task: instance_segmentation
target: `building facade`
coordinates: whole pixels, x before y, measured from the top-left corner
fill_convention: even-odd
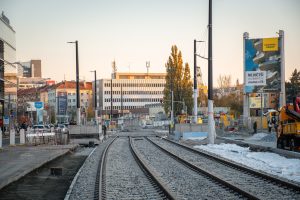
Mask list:
[[[49,81],[49,78],[30,77],[26,78],[28,77],[19,77],[18,80],[18,87],[19,89],[34,88],[41,87],[47,85],[48,85]]]
[[[31,60],[27,62],[20,62],[20,63],[22,67],[21,72],[22,70],[22,76],[25,77],[29,77],[27,78],[32,77],[40,78],[42,77],[41,64],[41,60]]]
[[[16,59],[16,45],[15,32],[13,28],[10,24],[9,19],[5,16],[3,12],[0,16],[0,125],[2,129],[4,116],[8,116],[13,115],[16,109],[17,92],[16,87],[16,80],[17,70],[13,63],[15,63]],[[10,79],[6,81],[6,79]]]
[[[40,101],[40,88],[28,88],[26,89],[19,89],[17,95],[18,95],[17,102],[18,120],[19,124],[25,122],[31,125],[36,121],[36,115],[35,110],[33,113],[32,111],[29,107],[29,102],[36,102]]]
[[[111,110],[114,115],[124,113],[132,112],[136,112],[140,109],[141,112],[144,112],[145,106],[149,104],[153,104],[158,103],[163,99],[163,91],[165,87],[165,73],[115,73],[112,75],[113,79],[105,79],[97,80],[97,110],[100,110],[100,115],[110,114]]]
[[[47,89],[48,96],[47,103],[45,101],[45,105],[47,108],[48,115],[52,117],[52,123],[53,121],[61,122],[65,122],[76,121],[76,104],[77,106],[76,99],[76,81],[63,81],[52,86]],[[92,82],[80,82],[79,87],[80,85],[80,102],[82,117],[85,120],[88,116],[88,111],[92,109]],[[43,94],[44,97],[46,92],[44,89]]]

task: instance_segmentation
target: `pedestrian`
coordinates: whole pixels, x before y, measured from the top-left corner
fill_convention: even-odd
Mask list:
[[[271,133],[272,128],[272,124],[271,120],[268,120],[268,132]]]
[[[258,133],[257,132],[257,122],[255,120],[253,124],[254,134]]]
[[[102,127],[104,139],[105,139],[106,135],[106,131],[107,129],[105,124],[103,124]]]
[[[274,125],[275,130],[276,134],[278,131],[278,126],[277,121]]]

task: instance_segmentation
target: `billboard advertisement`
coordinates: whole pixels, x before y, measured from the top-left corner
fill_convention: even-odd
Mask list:
[[[57,99],[58,97],[58,115],[66,115],[67,107],[67,93],[62,93],[64,92],[60,93],[59,92]]]
[[[264,38],[260,39],[246,39],[245,42],[245,88],[246,93],[256,93],[261,92],[265,93],[272,92],[280,92],[281,84],[281,59],[279,42],[279,38]]]

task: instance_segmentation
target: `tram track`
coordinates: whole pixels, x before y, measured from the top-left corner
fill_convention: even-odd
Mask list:
[[[244,166],[236,164],[224,159],[191,148],[166,139],[152,137],[147,139],[148,141],[162,150],[175,157],[193,165],[197,168],[201,169],[208,172],[212,173],[222,180],[241,190],[250,195],[249,198],[266,199],[278,199],[280,196],[280,199],[286,198],[291,199],[300,199],[300,186],[296,184],[278,179],[274,177],[264,173],[256,171]]]
[[[217,177],[213,174],[198,168],[195,166],[169,153],[150,142],[145,138],[141,138],[138,140],[134,140],[133,145],[139,155],[144,161],[148,167],[155,171],[164,184],[164,187],[168,188],[174,194],[176,199],[259,199],[254,195],[250,194]]]
[[[100,165],[99,174],[99,188],[98,199],[173,199],[157,182],[149,172],[139,160],[130,145],[130,141],[129,137],[116,137],[106,148],[103,154]],[[96,199],[97,192],[96,191],[95,198]]]

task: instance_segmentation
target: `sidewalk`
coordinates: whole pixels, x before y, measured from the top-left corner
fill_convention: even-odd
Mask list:
[[[59,145],[45,146],[22,146],[6,147],[0,150],[0,189],[13,182],[19,179],[35,169],[56,158],[65,154],[71,150],[75,149],[78,146],[73,144],[74,145]]]

